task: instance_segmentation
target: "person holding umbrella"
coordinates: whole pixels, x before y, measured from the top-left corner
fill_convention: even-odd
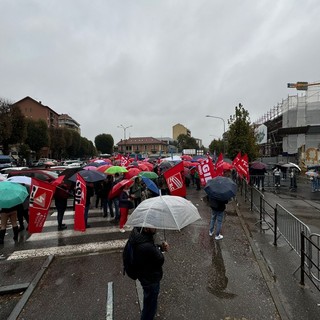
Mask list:
[[[223,235],[221,233],[222,224],[224,213],[225,208],[228,201],[236,195],[237,187],[236,182],[227,177],[218,176],[209,180],[204,188],[204,190],[208,196],[209,205],[212,211],[211,214],[211,218],[209,230],[209,235],[212,236],[214,232],[214,228],[217,220],[215,240],[219,240],[223,239]]]
[[[162,252],[166,252],[169,250],[169,246],[167,242],[163,242],[160,246],[154,243],[154,236],[156,232],[156,228],[139,227],[135,227],[131,232],[129,239],[133,248],[134,261],[135,267],[137,271],[137,275],[143,289],[143,307],[140,320],[150,320],[154,319],[157,309],[158,297],[160,289],[160,282],[163,276],[163,271],[162,267],[164,263],[164,256]]]
[[[119,198],[120,219],[120,232],[124,233],[125,232],[124,225],[126,224],[128,216],[129,210],[130,208],[131,210],[134,206],[133,202],[131,201],[130,190],[131,183],[126,183],[128,184],[125,184]]]
[[[9,217],[11,222],[14,235],[13,238],[14,241],[18,240],[19,228],[17,224],[17,214],[18,206],[21,206],[21,204],[10,208],[2,208],[0,212],[1,214],[1,220],[0,239],[0,244],[4,244],[4,239],[6,232],[6,231],[7,224]]]
[[[217,220],[216,233],[215,240],[219,240],[223,239],[223,235],[220,233],[221,231],[224,214],[225,209],[228,202],[227,200],[222,201],[214,199],[209,197],[209,203],[212,210],[211,214],[211,218],[209,232],[209,236],[213,236],[214,230],[215,225]]]

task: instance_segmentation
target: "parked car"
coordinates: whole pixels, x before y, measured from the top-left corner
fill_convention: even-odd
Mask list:
[[[56,179],[58,178],[58,174],[55,172],[47,170],[38,169],[32,168],[28,168],[30,169],[26,169],[11,171],[8,173],[8,177],[20,175],[18,176],[24,176],[33,177],[46,182],[50,183]]]

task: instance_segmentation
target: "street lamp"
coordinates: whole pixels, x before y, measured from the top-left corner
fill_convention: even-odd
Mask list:
[[[124,140],[126,140],[126,130],[131,127],[132,127],[132,125],[128,126],[126,126],[126,127],[121,124],[121,125],[118,126],[118,128],[122,128],[124,131]]]
[[[223,127],[224,125],[223,130],[224,135],[225,133],[225,120],[222,118],[217,116],[207,115],[205,116],[207,117],[219,119],[223,121]],[[225,138],[223,134],[223,139],[224,153],[225,155]]]

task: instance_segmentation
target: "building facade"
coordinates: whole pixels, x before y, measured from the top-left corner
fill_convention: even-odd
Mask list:
[[[59,114],[49,107],[42,104],[41,101],[37,101],[28,96],[16,102],[14,105],[18,107],[26,118],[34,120],[44,120],[47,124],[49,129],[50,128],[58,128],[59,116]]]
[[[59,127],[64,128],[66,128],[74,130],[80,134],[81,136],[80,124],[67,114],[60,114],[58,118],[58,121]]]
[[[159,153],[159,154],[168,152],[168,145],[166,142],[150,137],[139,137],[135,138],[131,138],[123,140],[117,143],[118,148],[118,152],[126,154],[126,153],[130,153],[153,154]]]
[[[306,166],[320,163],[320,86],[309,87],[305,94],[299,95],[293,95],[286,98],[263,117],[256,122],[257,125],[262,123],[266,125],[268,129],[267,139],[267,143],[261,145],[262,156],[280,156],[289,158],[301,164]]]
[[[188,135],[187,136],[191,137],[191,131],[187,128],[181,124],[179,123],[175,125],[172,128],[173,131],[172,134],[174,140],[178,140],[177,139],[180,134]]]

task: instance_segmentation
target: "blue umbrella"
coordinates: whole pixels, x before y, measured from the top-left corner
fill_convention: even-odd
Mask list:
[[[229,178],[227,177],[219,176],[209,180],[204,188],[204,190],[210,198],[212,198],[219,201],[226,201],[230,199],[236,195],[237,190],[237,186],[235,182]]]
[[[141,177],[147,188],[153,192],[157,194],[159,194],[159,189],[155,183],[150,179],[145,177]]]

